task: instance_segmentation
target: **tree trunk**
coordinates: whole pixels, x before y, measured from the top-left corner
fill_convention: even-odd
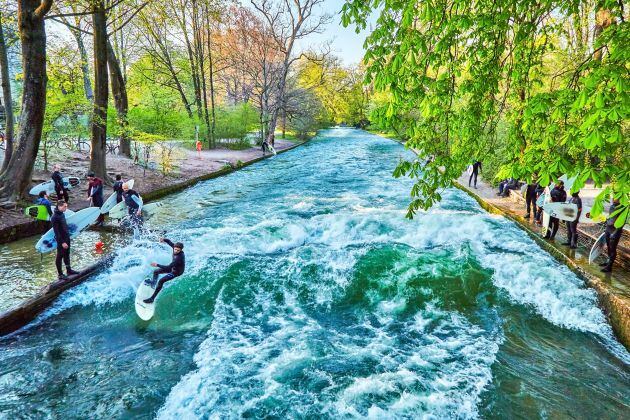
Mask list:
[[[115,106],[117,111],[118,120],[120,127],[120,135],[119,154],[129,157],[131,157],[131,146],[128,131],[128,120],[127,116],[128,110],[128,100],[125,81],[117,58],[111,44],[108,39],[107,46],[108,65],[111,79],[111,88]]]
[[[14,124],[12,95],[10,83],[9,69],[7,52],[2,23],[2,12],[0,12],[0,77],[2,81],[2,86],[3,102],[5,106],[5,119],[6,123],[4,143],[5,147],[5,155],[0,173],[5,170],[8,165],[12,155],[13,151]]]
[[[209,79],[210,89],[211,111],[210,140],[212,149],[215,147],[215,133],[216,123],[215,100],[214,77],[214,68],[212,49],[211,50],[212,45],[210,25],[210,20],[209,18],[210,14],[208,10],[206,10],[207,36],[208,59],[209,61]]]
[[[84,44],[81,32],[76,30],[70,29],[76,40],[81,59],[81,69],[83,80],[85,95],[86,99],[91,102],[93,100],[94,94],[92,88],[89,71],[88,59],[88,55]]]
[[[287,117],[286,104],[283,104],[282,113],[282,139],[285,139],[286,137],[286,129]]]
[[[93,109],[90,162],[90,170],[94,172],[96,176],[107,181],[106,166],[106,139],[108,96],[107,47],[107,37],[106,16],[104,2],[101,0],[95,3],[92,16],[93,24],[94,52],[94,89],[95,93]]]
[[[613,19],[610,10],[604,9],[597,9],[595,17],[595,25],[593,37],[594,37],[594,45],[605,29],[609,27],[613,23]],[[603,50],[601,49],[596,49],[593,55],[594,60],[601,61],[602,57]]]
[[[203,53],[199,39],[199,32],[198,17],[199,13],[197,4],[197,0],[192,0],[192,23],[193,41],[191,47],[187,34],[188,28],[185,27],[185,20],[183,26],[184,34],[187,45],[195,94],[195,102],[197,109],[197,114],[199,119],[203,119],[202,94],[201,86],[203,77]]]
[[[47,78],[46,73],[46,36],[44,18],[52,5],[52,0],[45,1],[35,0],[19,0],[17,17],[22,49],[23,86],[20,130],[15,145],[11,159],[0,177],[0,202],[9,203],[14,203],[25,195],[31,180],[31,175],[37,154],[43,128],[46,99]]]

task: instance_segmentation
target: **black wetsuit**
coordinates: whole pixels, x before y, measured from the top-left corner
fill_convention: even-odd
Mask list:
[[[552,189],[550,194],[551,196],[551,202],[565,202],[567,197],[566,191],[562,188],[557,186]],[[545,237],[549,239],[554,239],[559,227],[559,218],[551,217],[550,219],[548,231]]]
[[[57,200],[64,199],[67,203],[69,199],[68,190],[64,186],[62,174],[58,171],[54,171],[51,177],[54,183],[54,188],[57,196]]]
[[[64,213],[57,209],[55,209],[51,221],[57,244],[57,253],[55,263],[59,277],[63,275],[61,262],[63,261],[68,272],[71,272],[70,263],[70,235]],[[69,246],[65,250],[62,245],[64,242]]]
[[[537,191],[539,186],[536,182],[528,184],[525,196],[526,200],[526,206],[527,216],[529,219],[532,206],[533,208],[534,217],[536,217],[537,211],[536,201],[537,197]]]
[[[617,215],[609,217],[606,223],[606,228],[605,235],[607,247],[608,262],[604,269],[606,271],[611,271],[615,260],[617,255],[617,247],[621,237],[623,230],[623,226],[616,228],[614,225],[618,217],[618,213]],[[609,214],[613,214],[614,211],[618,209],[619,205],[611,205]]]
[[[572,196],[568,203],[576,204],[578,209],[577,216],[575,220],[566,222],[567,228],[567,241],[568,245],[572,248],[576,248],[578,241],[578,235],[577,228],[579,220],[582,210],[582,199],[578,196]]]
[[[148,300],[153,301],[163,287],[164,283],[165,283],[183,274],[185,269],[185,255],[182,249],[178,254],[173,253],[173,258],[171,263],[167,265],[162,265],[158,264],[158,269],[154,271],[152,280],[155,285],[155,283],[159,274],[166,274],[160,278],[153,294]],[[173,242],[167,239],[163,241],[172,248],[174,247]]]
[[[103,181],[99,178],[95,177],[88,185],[87,194],[91,199],[91,203],[92,207],[100,207],[104,204],[103,189]],[[105,215],[104,214],[100,214],[97,220],[97,225],[103,225]]]
[[[116,191],[116,199],[117,203],[120,203],[123,199],[123,191],[122,187],[123,183],[122,181],[116,181],[113,185],[113,189],[115,193]]]
[[[473,170],[470,176],[469,181],[469,187],[471,186],[471,182],[474,176],[474,187],[476,188],[478,174],[479,172],[482,168],[482,164],[480,161],[476,161],[471,165],[473,166]]]

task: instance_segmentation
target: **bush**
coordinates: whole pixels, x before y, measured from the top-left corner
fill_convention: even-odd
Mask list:
[[[241,140],[245,139],[247,133],[257,125],[258,121],[258,113],[250,103],[246,103],[233,106],[216,108],[216,119],[215,136],[218,144],[221,139],[237,139]],[[244,147],[244,142],[237,142],[238,147]],[[251,147],[247,141],[247,148]],[[232,147],[225,145],[227,147]]]

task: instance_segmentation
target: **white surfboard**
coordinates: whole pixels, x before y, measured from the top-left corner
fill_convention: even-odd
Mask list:
[[[570,192],[571,189],[577,178],[577,176],[570,178],[565,174],[566,175],[563,175],[558,179],[564,182],[564,187],[565,191]]]
[[[124,200],[119,203],[118,203],[113,207],[109,210],[109,217],[115,219],[121,219],[128,215],[127,206]]]
[[[145,220],[146,220],[154,215],[163,205],[163,203],[159,202],[155,202],[143,206],[142,210],[142,214]]]
[[[271,151],[273,155],[277,155],[277,153],[275,149],[274,150],[273,146],[270,145],[268,146],[270,151]]]
[[[145,321],[149,321],[153,317],[155,310],[155,302],[150,304],[144,303],[143,300],[148,298],[153,295],[155,289],[150,284],[150,279],[146,278],[140,285],[137,290],[135,300],[135,309],[137,314],[141,319]]]
[[[30,195],[38,196],[41,191],[45,191],[49,194],[55,192],[54,186],[54,182],[51,180],[46,182],[38,184],[32,188],[29,192]],[[77,177],[64,177],[63,179],[64,187],[68,189],[72,189],[80,184],[80,179]]]
[[[117,194],[115,191],[104,203],[101,207],[101,214],[105,214],[107,213],[118,204],[116,200],[117,200]],[[133,188],[134,181],[135,180],[131,179],[125,182],[129,185],[129,188]]]
[[[544,212],[555,218],[566,221],[574,221],[577,217],[578,208],[576,204],[566,203],[545,203],[544,206]]]
[[[469,165],[467,168],[467,174],[470,175],[473,173],[473,165]]]
[[[606,242],[605,237],[605,233],[604,231],[598,238],[592,247],[589,254],[589,264],[591,264],[603,253]]]
[[[152,217],[164,204],[160,202],[155,202],[149,204],[143,205],[142,210],[142,216],[145,221]],[[128,215],[128,208],[125,203],[125,205],[118,208],[115,207],[110,213],[110,217],[117,219],[125,219]]]
[[[520,189],[520,194],[524,197],[526,196],[526,192],[528,187],[528,184],[526,183],[522,185]]]
[[[546,194],[544,191],[537,199],[536,201],[536,205],[537,207],[541,207],[544,205]]]
[[[75,238],[78,234],[84,230],[90,225],[96,222],[100,214],[100,209],[97,207],[90,207],[78,211],[71,215],[66,217],[66,221],[71,238]],[[57,244],[53,229],[51,228],[42,236],[35,246],[36,250],[41,253],[47,253],[57,248]]]

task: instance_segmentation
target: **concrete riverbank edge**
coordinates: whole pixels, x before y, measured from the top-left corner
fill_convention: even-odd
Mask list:
[[[524,231],[542,248],[559,261],[563,263],[577,275],[584,280],[587,285],[596,291],[598,298],[599,305],[607,316],[615,334],[621,343],[630,351],[630,300],[624,296],[618,295],[610,286],[605,279],[588,272],[584,269],[570,257],[559,249],[555,247],[553,243],[546,241],[540,236],[539,232],[534,231],[529,225],[523,223],[516,217],[496,206],[486,201],[475,193],[454,180],[454,186],[459,189],[465,192],[477,201],[482,208],[490,213],[503,216],[513,221],[520,228]]]
[[[168,195],[182,190],[200,182],[226,175],[273,156],[274,155],[267,155],[242,162],[240,165],[230,166],[187,180],[186,181],[148,192],[142,192],[142,196],[145,202],[154,201]],[[44,233],[49,229],[49,225],[40,221],[34,220],[31,221],[7,227],[7,228],[0,230],[0,245]],[[284,149],[278,150],[276,154],[281,154],[304,144],[310,140],[305,141],[298,143]]]
[[[105,256],[93,265],[81,271],[80,274],[66,281],[57,281],[41,288],[36,295],[4,313],[0,313],[0,336],[10,334],[31,323],[39,314],[52,305],[57,297],[65,291],[82,283],[92,275],[99,272],[110,264],[115,254],[113,253]],[[220,177],[234,172],[273,156],[267,155],[244,162],[239,166],[228,167],[170,186],[147,193],[143,195],[146,202],[152,201],[177,192],[203,181]],[[279,154],[290,151],[311,140],[307,140],[276,152]]]
[[[61,293],[84,282],[87,278],[108,266],[112,261],[114,254],[110,254],[101,259],[97,263],[82,270],[76,275],[70,277],[64,281],[57,281],[41,288],[36,295],[13,308],[5,312],[0,314],[0,336],[8,335],[31,323],[37,316],[50,306]]]

